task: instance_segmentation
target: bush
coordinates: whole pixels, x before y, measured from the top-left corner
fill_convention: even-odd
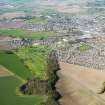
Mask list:
[[[105,91],[105,81],[102,85],[102,87],[100,91],[99,90],[98,94],[103,94]]]
[[[13,52],[8,50],[6,50],[5,53],[8,54],[13,54]]]

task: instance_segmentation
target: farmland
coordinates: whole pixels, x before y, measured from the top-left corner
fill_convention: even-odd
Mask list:
[[[27,68],[23,65],[18,57],[14,54],[8,54],[4,52],[0,52],[0,64],[7,68],[8,69],[16,75],[20,77],[21,77],[21,78],[26,80],[27,78],[31,78],[32,76],[32,75]]]
[[[14,76],[11,76],[7,77],[1,77],[0,80],[0,85],[1,83],[0,88],[0,97],[3,97],[1,98],[0,99],[0,104],[5,105],[41,105],[39,104],[43,102],[48,98],[45,96],[20,96],[16,93],[16,89],[21,83],[21,81],[15,77]]]
[[[51,36],[57,34],[55,33],[50,31],[48,32],[32,32],[24,30],[18,29],[0,29],[0,36],[9,36],[14,37],[27,38],[39,39],[43,39],[41,38],[45,39],[49,37],[47,36]]]
[[[19,49],[16,53],[19,57],[19,58],[23,60],[25,66],[28,67],[32,75],[39,78],[43,80],[46,80],[47,79],[46,70],[47,69],[46,66],[46,57],[50,50],[49,48],[42,46],[38,46],[36,47],[24,47]]]
[[[36,17],[28,20],[26,20],[27,23],[38,24],[43,24],[47,23],[47,20],[43,18],[40,17]]]
[[[105,105],[105,78],[104,74],[105,68],[105,0],[0,0],[0,105],[70,105]],[[97,90],[99,86],[99,91]]]
[[[43,95],[32,95],[30,96],[26,95],[26,96],[20,93],[19,88],[26,80],[30,78],[30,79],[34,77],[35,76],[40,78],[41,79],[45,79],[46,77],[46,72],[45,61],[44,63],[45,57],[44,57],[48,52],[48,48],[46,48],[39,46],[40,47],[32,48],[28,48],[30,47],[25,48],[25,47],[20,49],[16,52],[15,53],[11,52],[11,53],[7,51],[0,51],[0,65],[3,65],[1,66],[0,67],[0,72],[1,70],[0,79],[0,97],[3,97],[1,98],[0,99],[0,104],[5,105],[7,105],[9,102],[9,105],[39,105],[47,100],[47,96]],[[4,68],[5,66],[5,70]]]

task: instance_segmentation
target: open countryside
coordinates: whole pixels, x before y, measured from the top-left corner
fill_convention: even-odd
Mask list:
[[[0,0],[0,105],[105,105],[105,1],[103,0]]]
[[[23,65],[22,64],[19,60],[19,58],[14,54],[6,54],[2,52],[0,52],[1,59],[0,60],[0,64],[7,68],[8,70],[8,71],[3,70],[2,71],[3,67],[1,67],[0,78],[0,82],[1,86],[0,88],[2,93],[1,93],[0,97],[4,97],[1,99],[0,98],[0,103],[1,101],[3,105],[10,103],[12,105],[16,104],[17,105],[23,105],[25,101],[25,104],[29,105],[33,105],[35,103],[39,105],[41,103],[46,101],[47,97],[48,96],[21,96],[18,89],[16,91],[16,88],[20,86],[27,78],[31,78],[32,77],[32,73]],[[13,74],[13,75],[10,74],[14,73]],[[4,71],[4,73],[2,72]],[[7,74],[8,72],[8,76]]]

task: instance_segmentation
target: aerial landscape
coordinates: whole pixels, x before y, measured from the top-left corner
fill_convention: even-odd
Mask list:
[[[0,105],[105,105],[105,0],[0,0]]]

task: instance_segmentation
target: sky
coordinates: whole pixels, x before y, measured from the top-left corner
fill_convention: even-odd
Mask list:
[[[15,3],[13,2],[18,3],[22,3],[33,2],[35,4],[43,5],[41,4],[48,5],[65,5],[74,3],[78,4],[90,2],[101,1],[105,1],[103,0],[0,0],[0,2],[3,2],[1,3],[5,2],[10,3]]]

